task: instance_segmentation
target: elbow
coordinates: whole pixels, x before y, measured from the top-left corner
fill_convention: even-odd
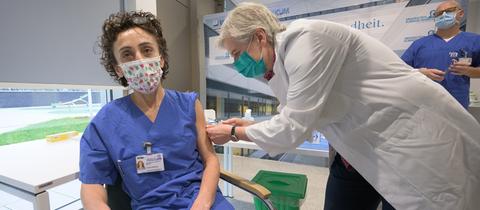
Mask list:
[[[219,170],[219,164],[220,166],[219,162],[218,157],[214,154],[210,155],[208,157],[204,158],[204,168],[206,169],[211,168],[215,168],[213,169]]]
[[[110,209],[107,203],[107,199],[106,192],[102,185],[92,184],[93,185],[87,184],[83,184],[82,183],[80,192],[81,200],[84,209],[89,210],[108,210]]]

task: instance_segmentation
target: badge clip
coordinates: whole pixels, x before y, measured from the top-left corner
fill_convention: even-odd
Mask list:
[[[146,149],[146,153],[149,154],[153,153],[152,152],[152,143],[147,141],[148,142],[144,142],[144,148]]]

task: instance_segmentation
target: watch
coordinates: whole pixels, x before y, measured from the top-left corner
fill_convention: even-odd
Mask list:
[[[235,131],[236,126],[234,124],[231,129],[231,140],[234,142],[238,142],[239,140],[236,136],[236,131],[235,133],[236,129]]]

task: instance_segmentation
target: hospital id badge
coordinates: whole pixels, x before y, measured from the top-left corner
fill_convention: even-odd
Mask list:
[[[156,153],[154,154],[142,155],[136,156],[136,164],[137,174],[147,173],[154,172],[164,171],[164,165],[163,154],[161,153]]]

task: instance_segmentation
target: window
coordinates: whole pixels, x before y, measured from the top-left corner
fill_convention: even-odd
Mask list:
[[[232,86],[226,83],[220,84],[218,82],[207,79],[207,109],[214,109],[217,114],[217,119],[221,120],[233,117],[243,117],[246,109],[252,109],[252,117],[261,117],[267,119],[272,115],[276,114],[276,108],[278,105],[278,101],[272,96],[256,93],[251,93],[252,91]]]
[[[83,132],[90,120],[100,109],[104,105],[109,101],[122,95],[122,90],[99,90],[77,89],[28,89],[2,88],[0,91],[0,116],[3,116],[0,122],[0,146],[4,145],[45,138],[46,135],[69,131],[76,131]]]

